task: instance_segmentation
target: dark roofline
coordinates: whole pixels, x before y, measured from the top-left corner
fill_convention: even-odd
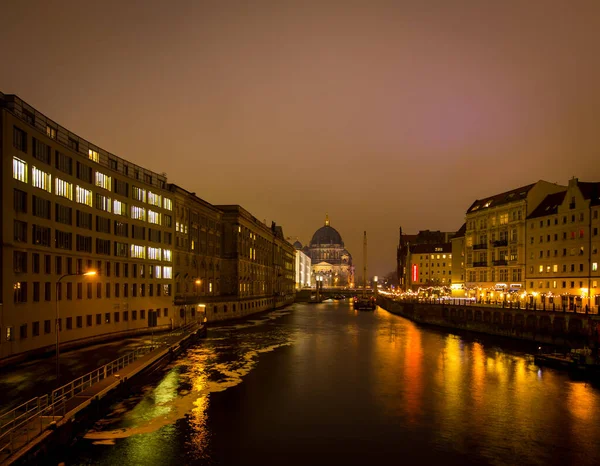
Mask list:
[[[535,183],[524,186],[515,189],[491,196],[481,199],[475,200],[467,210],[467,214],[468,213],[472,212],[475,207],[478,206],[482,208],[494,207],[498,205],[502,205],[513,201],[507,199],[511,194],[524,192],[527,193],[534,187],[536,183]],[[484,207],[487,202],[491,202],[490,206]],[[521,198],[516,200],[523,199]]]
[[[452,253],[452,247],[451,243],[438,243],[436,244],[418,244],[410,246],[409,247],[411,254],[422,254],[439,253],[437,252],[446,253]],[[441,248],[441,251],[436,251],[436,248]]]
[[[195,192],[192,192],[184,188],[179,185],[172,183],[168,183],[167,188],[172,192],[176,193],[179,191],[188,196],[194,198],[194,200],[198,202],[204,206],[218,213],[222,214],[224,212],[212,204],[197,196]]]
[[[528,219],[543,217],[556,214],[558,210],[558,206],[564,202],[567,190],[547,195],[542,201],[527,218]]]

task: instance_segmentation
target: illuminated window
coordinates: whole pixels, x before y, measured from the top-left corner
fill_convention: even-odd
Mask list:
[[[145,247],[140,245],[136,245],[132,244],[131,247],[131,257],[134,258],[138,258],[145,259],[146,255],[145,254]]]
[[[172,209],[172,200],[167,198],[164,198],[164,206],[163,204],[164,209],[171,211]]]
[[[180,223],[178,222],[176,222],[176,228],[175,226],[176,232],[179,232],[180,228]]]
[[[13,156],[13,178],[26,183],[27,181],[27,163],[24,161]]]
[[[64,197],[70,200],[74,199],[73,198],[73,187],[72,183],[56,178],[55,181],[55,194],[58,196]]]
[[[163,278],[166,279],[172,279],[172,267],[168,266],[164,266],[163,269]]]
[[[132,186],[132,197],[137,200],[142,202],[146,202],[146,190],[135,186]]]
[[[553,272],[558,272],[558,265],[556,264],[554,265],[553,266]]]
[[[56,129],[48,125],[46,125],[46,135],[51,138],[54,139],[56,139]]]
[[[51,175],[42,171],[38,169],[34,166],[32,166],[32,184],[34,187],[42,189],[48,192],[51,192]]]
[[[145,221],[146,219],[146,209],[141,207],[136,206],[132,206],[131,209],[131,218],[134,219]]]
[[[161,248],[148,247],[148,259],[155,260],[161,260]]]
[[[599,263],[595,262],[593,263],[592,264],[592,271],[597,271],[598,269],[598,264]]]
[[[98,172],[96,172],[95,177],[95,185],[104,189],[111,191],[112,189],[112,181],[111,177],[102,173]]]
[[[96,196],[96,207],[97,209],[109,212],[111,211],[111,199],[108,197],[97,193]]]
[[[162,203],[162,196],[149,191],[148,194],[148,203],[152,205],[160,207]]]
[[[99,161],[99,154],[97,151],[90,149],[89,149],[88,153],[89,159],[93,161],[98,163]]]
[[[117,215],[123,215],[123,216],[127,215],[127,204],[123,202],[114,199],[113,204],[113,213]]]
[[[172,251],[167,249],[163,249],[163,261],[171,262],[172,260]]]
[[[542,273],[543,273],[543,265],[540,265],[539,268],[539,272]]]
[[[76,193],[75,191],[76,198],[76,202],[79,203],[87,205],[91,207],[93,206],[92,193],[92,191],[90,190],[85,189],[79,186],[76,186]]]
[[[158,279],[162,278],[162,267],[160,266],[155,266],[155,278]]]
[[[159,225],[161,224],[161,214],[150,210],[148,212],[148,221],[151,223]]]

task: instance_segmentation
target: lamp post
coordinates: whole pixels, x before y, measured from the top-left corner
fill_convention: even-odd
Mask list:
[[[78,273],[74,274],[70,273],[64,274],[60,276],[56,283],[56,295],[55,318],[56,347],[56,380],[58,384],[60,374],[59,355],[59,340],[60,329],[59,318],[59,285],[64,278],[74,276],[94,276],[98,273],[95,271],[89,271],[85,273]]]

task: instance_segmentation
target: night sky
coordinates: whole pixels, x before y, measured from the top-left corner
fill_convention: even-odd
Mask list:
[[[166,172],[169,179],[214,204],[241,204],[258,218],[283,225],[285,234],[306,244],[327,213],[354,257],[358,272],[362,269],[362,231],[369,231],[369,272],[381,275],[394,269],[399,225],[410,234],[422,229],[456,230],[461,226],[466,209],[473,200],[543,179],[564,184],[574,175],[585,181],[600,181],[600,1],[480,1],[454,0],[295,2],[251,2],[151,1],[136,2],[4,1],[0,8],[2,56],[0,91],[16,94],[60,124],[109,151],[158,172]]]

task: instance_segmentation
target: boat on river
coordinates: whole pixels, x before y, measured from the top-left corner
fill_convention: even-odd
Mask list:
[[[353,306],[355,310],[370,311],[374,311],[376,307],[376,305],[375,300],[371,297],[372,298],[362,297],[355,297],[354,300]]]

